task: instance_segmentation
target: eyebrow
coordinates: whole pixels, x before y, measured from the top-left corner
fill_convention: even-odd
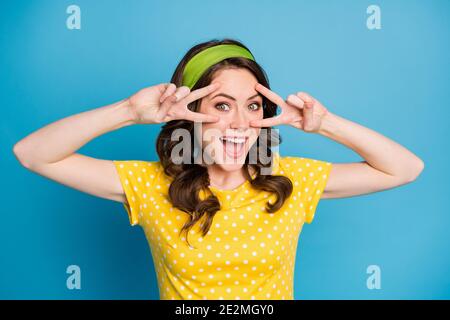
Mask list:
[[[233,97],[227,94],[223,93],[220,93],[216,95],[211,98],[211,100],[215,98],[215,97],[222,96],[230,99],[235,101],[237,100]],[[256,94],[248,98],[247,100],[249,100],[259,96],[262,98],[262,95],[259,93]]]

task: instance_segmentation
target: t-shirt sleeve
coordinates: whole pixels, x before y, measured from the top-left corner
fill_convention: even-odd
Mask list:
[[[133,226],[140,224],[140,219],[142,216],[142,206],[152,189],[155,164],[154,162],[127,160],[125,161],[113,160],[123,189],[126,197],[126,202],[122,203],[128,214],[130,223]]]
[[[305,221],[309,224],[312,222],[319,202],[326,186],[332,166],[331,162],[308,158],[300,157],[281,157],[281,170],[287,171],[284,174],[289,177],[293,184],[293,192],[292,196],[297,198],[299,206],[304,215]]]

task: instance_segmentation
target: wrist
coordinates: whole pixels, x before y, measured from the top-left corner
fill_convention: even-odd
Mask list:
[[[321,121],[321,125],[317,133],[321,135],[329,137],[332,133],[335,127],[336,115],[335,115],[329,111],[327,111],[324,116],[323,116]]]
[[[130,102],[129,98],[127,98],[122,101],[122,106],[125,111],[125,120],[130,124],[137,124],[139,119],[136,109]]]
[[[133,107],[131,105],[128,98],[127,98],[120,101],[115,104],[115,108],[117,111],[121,120],[120,123],[121,121],[122,126],[126,126],[134,124],[138,123],[137,122],[137,116],[135,112]]]

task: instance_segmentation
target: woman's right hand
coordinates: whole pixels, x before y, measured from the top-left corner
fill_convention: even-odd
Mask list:
[[[184,86],[178,88],[172,83],[164,83],[142,89],[128,98],[128,104],[133,116],[135,123],[140,124],[147,124],[167,122],[173,120],[188,120],[196,122],[215,122],[219,120],[219,117],[191,111],[186,107],[192,102],[208,95],[218,89],[220,85],[215,83],[191,92],[189,88]]]
[[[133,123],[158,123],[178,119],[185,119],[197,122],[204,122],[219,121],[218,117],[201,113],[193,112],[187,108],[187,104],[204,97],[218,89],[219,84],[210,85],[192,92],[186,87],[176,88],[174,84],[160,84],[142,90],[122,101],[106,106],[69,116],[49,124],[42,128],[30,134],[14,145],[13,151],[16,157],[23,166],[43,176],[62,184],[92,195],[121,202],[127,202],[126,196],[113,161],[98,159],[86,156],[76,152],[79,148],[100,135]],[[133,119],[130,120],[130,113]]]

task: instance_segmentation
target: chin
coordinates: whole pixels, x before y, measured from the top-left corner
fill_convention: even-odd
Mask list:
[[[227,171],[234,171],[239,169],[242,168],[245,162],[248,153],[244,153],[241,157],[237,158],[233,158],[227,157],[227,155],[219,152],[216,156],[211,156],[211,154],[205,152],[204,154],[204,158],[207,162],[208,164],[216,166],[221,168],[222,170]]]
[[[226,163],[220,164],[216,164],[220,169],[224,171],[231,172],[239,170],[243,167],[245,161],[241,162],[243,163],[232,163],[228,164]]]

